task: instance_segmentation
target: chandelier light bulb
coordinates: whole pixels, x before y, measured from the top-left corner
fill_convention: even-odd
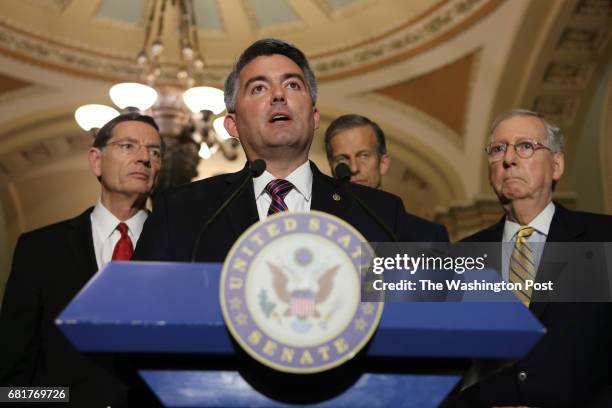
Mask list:
[[[194,67],[199,70],[202,70],[204,66],[204,63],[202,59],[200,58],[199,58],[194,61]]]
[[[225,116],[217,118],[213,121],[213,128],[214,130],[221,140],[227,140],[232,139],[230,135],[227,131],[224,126],[224,122]]]
[[[119,115],[119,112],[115,109],[106,105],[94,104],[82,105],[76,110],[74,115],[77,123],[83,130],[88,131],[94,128],[100,128],[110,120]]]
[[[157,91],[151,87],[143,84],[126,82],[114,85],[109,92],[110,97],[114,104],[123,109],[130,107],[134,107],[141,111],[145,111],[153,105],[157,99]]]
[[[210,149],[206,143],[201,143],[200,148],[198,153],[200,157],[204,160],[205,160],[211,157],[212,155],[212,153]]]
[[[192,47],[188,45],[182,48],[182,53],[183,57],[187,60],[192,60],[194,55],[194,51]]]
[[[138,55],[137,58],[137,63],[141,66],[143,66],[147,63],[148,59],[147,55],[145,51],[146,50],[141,50]]]
[[[151,52],[154,56],[158,56],[162,53],[164,48],[163,45],[162,41],[160,39],[156,39],[158,40],[155,40],[151,47]]]
[[[186,79],[188,76],[188,74],[186,70],[182,69],[177,72],[177,78],[181,80]]]
[[[200,144],[203,140],[202,134],[197,131],[193,131],[191,135],[192,139],[194,142]]]
[[[215,115],[219,114],[225,110],[224,94],[221,90],[213,87],[201,86],[199,87],[194,87],[189,89],[183,93],[183,99],[188,108],[195,113],[205,110],[209,110]]]

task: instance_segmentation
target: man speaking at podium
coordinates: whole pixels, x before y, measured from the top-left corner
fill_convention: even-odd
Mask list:
[[[292,45],[276,39],[264,39],[254,43],[242,53],[225,83],[225,100],[228,112],[224,125],[230,135],[240,140],[249,162],[244,169],[236,173],[217,176],[185,185],[161,194],[155,201],[153,214],[146,223],[135,254],[135,259],[173,261],[223,261],[236,239],[251,225],[273,213],[286,210],[297,211],[319,210],[338,216],[353,225],[370,241],[418,241],[428,231],[410,222],[399,197],[377,190],[357,185],[339,182],[322,174],[308,158],[314,132],[319,127],[319,111],[316,106],[317,88],[315,77],[304,54]]]

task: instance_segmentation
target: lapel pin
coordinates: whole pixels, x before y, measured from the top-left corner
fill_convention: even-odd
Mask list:
[[[332,199],[335,201],[339,201],[341,200],[341,196],[337,193],[335,193],[332,195]]]

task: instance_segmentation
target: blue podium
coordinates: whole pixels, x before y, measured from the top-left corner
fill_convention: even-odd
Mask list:
[[[113,262],[95,275],[56,320],[56,324],[78,350],[85,352],[134,353],[141,355],[165,356],[157,365],[153,363],[140,367],[139,374],[165,407],[245,406],[293,406],[290,402],[266,394],[241,372],[241,362],[250,359],[238,349],[225,327],[218,300],[221,264],[132,262]],[[468,302],[438,303],[386,303],[378,330],[363,354],[354,381],[336,394],[326,395],[325,400],[312,402],[311,406],[375,406],[436,407],[459,382],[467,359],[493,359],[508,360],[522,358],[546,331],[523,305],[513,302],[490,303]],[[188,368],[179,368],[169,363],[173,358],[195,362]],[[304,388],[301,392],[311,395],[325,391],[325,382],[320,382],[315,389]],[[233,360],[233,364],[224,364],[227,359]]]

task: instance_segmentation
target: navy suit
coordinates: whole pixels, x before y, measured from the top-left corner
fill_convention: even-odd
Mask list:
[[[92,407],[118,406],[126,402],[126,387],[89,358],[79,354],[54,324],[54,320],[98,269],[94,251],[90,214],[92,207],[79,216],[21,235],[15,250],[11,274],[7,283],[0,316],[0,386],[70,386],[70,404],[61,406]],[[98,362],[110,367],[114,364],[111,357],[100,357]]]
[[[485,407],[496,406],[528,406],[561,408],[566,407],[612,407],[612,303],[555,303],[533,301],[530,305],[530,309],[546,328],[547,332],[541,341],[521,360],[497,371],[463,391],[453,406]],[[612,242],[612,217],[568,210],[557,204],[546,242]],[[468,242],[501,242],[505,218],[498,223],[464,240]],[[545,248],[536,277],[536,282],[545,279],[548,258]],[[588,270],[572,270],[560,273],[587,274]]]
[[[249,174],[247,167],[236,173],[221,175],[181,186],[160,194],[155,200],[153,214],[147,219],[135,253],[134,260],[189,261],[198,232],[202,226]],[[345,189],[349,188],[368,205],[397,236],[400,241],[426,242],[449,241],[445,227],[406,213],[400,198],[385,192],[354,184],[339,186],[335,180],[321,173],[312,162],[313,179],[311,209],[326,212],[342,218],[361,232],[368,241],[375,242],[390,241],[390,237],[351,197]],[[251,181],[202,236],[196,257],[196,261],[222,262],[233,244],[245,230],[259,219]]]

